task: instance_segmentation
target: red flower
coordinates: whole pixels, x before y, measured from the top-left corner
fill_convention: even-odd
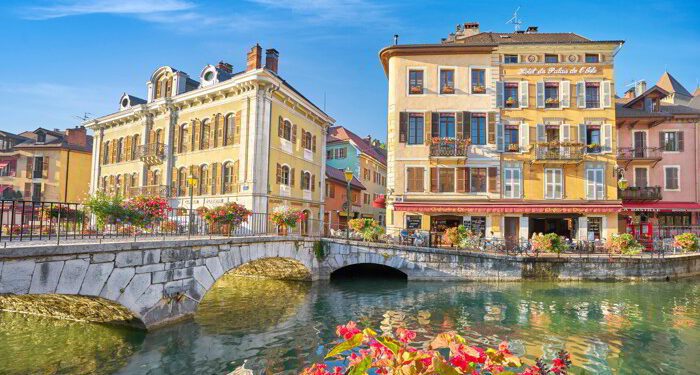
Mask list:
[[[356,323],[352,321],[351,321],[344,325],[338,325],[336,329],[336,334],[340,337],[345,338],[343,339],[348,340],[350,339],[355,335],[359,333],[360,333],[360,331],[357,327]]]

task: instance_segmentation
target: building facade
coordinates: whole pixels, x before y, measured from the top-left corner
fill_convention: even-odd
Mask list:
[[[379,145],[379,141],[370,139],[371,137],[362,138],[346,128],[341,126],[330,127],[327,137],[326,154],[327,165],[342,170],[350,169],[361,182],[365,189],[361,193],[361,200],[358,215],[365,218],[372,218],[378,221],[383,226],[385,222],[385,210],[382,201],[386,193],[386,182],[387,170],[386,155]]]
[[[536,233],[554,232],[569,238],[590,239],[603,238],[617,231],[617,213],[621,207],[617,197],[615,109],[614,105],[613,58],[622,41],[593,41],[572,33],[539,33],[536,28],[514,33],[481,33],[477,23],[466,23],[439,44],[419,45],[395,45],[381,50],[380,57],[389,80],[388,127],[389,193],[387,213],[389,226],[394,229],[417,228],[439,233],[445,229],[462,223],[484,236],[504,237],[513,242]]]
[[[246,70],[235,72],[230,64],[206,65],[200,73],[199,82],[192,79],[185,73],[167,66],[157,69],[148,82],[148,100],[125,94],[120,98],[120,111],[91,121],[88,127],[95,131],[92,189],[125,196],[142,195],[168,195],[172,207],[189,207],[190,187],[187,182],[190,175],[198,181],[193,189],[194,207],[211,207],[234,201],[242,204],[257,213],[267,213],[275,207],[285,205],[306,211],[311,219],[320,220],[323,213],[325,161],[325,139],[327,128],[335,121],[297,91],[278,75],[279,54],[275,49],[268,49],[262,66],[262,49],[257,44],[248,52]]]
[[[82,202],[89,190],[90,174],[90,164],[92,156],[92,137],[88,136],[84,127],[77,127],[63,131],[40,128],[15,135],[7,132],[0,132],[0,199],[59,202]]]
[[[326,228],[336,230],[343,230],[347,228],[347,221],[348,184],[345,179],[343,170],[326,165],[325,195],[325,213],[324,221]],[[367,188],[354,176],[350,183],[350,189],[351,219],[359,216],[360,211],[362,207],[362,193]]]

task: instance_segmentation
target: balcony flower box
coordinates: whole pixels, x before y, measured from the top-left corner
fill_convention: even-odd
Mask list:
[[[443,94],[454,94],[455,92],[455,91],[454,87],[450,86],[443,86],[441,92]]]
[[[507,151],[512,152],[518,152],[520,148],[518,144],[509,144],[507,147]]]
[[[545,101],[546,104],[551,105],[557,105],[559,104],[559,100],[555,98],[547,98]]]
[[[410,93],[413,94],[422,94],[423,92],[423,87],[421,86],[411,86],[409,90]]]
[[[508,97],[505,101],[505,104],[509,106],[512,106],[516,104],[517,103],[516,99],[512,97]]]
[[[476,85],[472,87],[472,93],[477,94],[482,94],[486,92],[486,90],[485,86],[480,85]]]

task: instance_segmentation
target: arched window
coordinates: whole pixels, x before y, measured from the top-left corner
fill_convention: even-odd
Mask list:
[[[209,173],[207,165],[202,165],[199,170],[199,174],[198,193],[200,195],[204,195],[209,194],[209,189],[210,185],[209,180]]]
[[[163,143],[163,130],[161,129],[157,129],[155,132],[155,138],[154,143],[159,144]]]
[[[225,117],[224,134],[224,145],[229,145],[233,144],[235,133],[235,118],[233,114],[229,114]]]
[[[289,141],[293,140],[292,139],[292,123],[287,120],[282,121],[281,137]]]
[[[105,142],[104,141],[103,150],[103,164],[108,164],[110,160],[110,151],[109,147],[110,143],[109,141]]]
[[[187,172],[187,168],[183,167],[181,167],[178,172],[178,187],[177,196],[185,196],[187,193],[187,178],[188,176]]]
[[[102,179],[101,189],[106,192],[107,191],[108,191],[109,184],[107,175],[106,177],[105,175]]]
[[[139,134],[135,134],[132,138],[131,145],[131,160],[135,160],[137,159],[139,155],[139,151],[141,144],[140,140],[140,136]]]
[[[115,181],[114,191],[116,195],[122,195],[122,180],[121,175],[117,175]]]
[[[162,97],[170,97],[172,93],[173,79],[168,73],[164,73],[157,79],[155,85],[156,85],[154,99],[158,99]]]
[[[210,138],[210,123],[209,119],[204,119],[201,124],[200,135],[201,133],[199,145],[200,146],[199,150],[205,150],[209,148]]]
[[[136,173],[132,173],[131,176],[131,185],[132,187],[136,187],[139,186],[138,179],[138,174]]]
[[[230,162],[226,162],[223,167],[222,180],[222,190],[224,194],[235,193],[234,187],[237,182],[235,178],[236,176],[236,172],[234,168],[236,165],[236,163]]]
[[[312,150],[312,136],[311,132],[302,131],[302,147],[308,150]]]
[[[309,172],[303,171],[305,172],[302,172],[301,184],[301,188],[304,190],[311,190],[311,173]]]
[[[180,143],[178,152],[182,153],[187,151],[189,147],[189,131],[188,124],[183,124],[180,129]]]
[[[290,185],[290,180],[291,178],[290,173],[290,169],[287,165],[283,165],[281,166],[280,179],[280,183],[286,185]]]
[[[123,138],[121,138],[117,141],[116,152],[116,161],[117,163],[122,161],[123,153],[124,150],[123,149],[124,145]]]

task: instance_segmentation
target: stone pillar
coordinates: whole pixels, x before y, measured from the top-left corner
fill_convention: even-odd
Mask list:
[[[165,185],[172,189],[171,183],[172,179],[172,170],[175,164],[174,147],[173,142],[175,131],[177,131],[177,126],[179,115],[178,111],[169,103],[167,103],[167,108],[165,114],[168,119],[167,125],[164,131],[164,138],[163,142],[165,146],[165,160],[163,164],[163,170],[161,174],[163,185]],[[170,196],[170,191],[168,191],[168,196]]]
[[[90,194],[94,194],[97,190],[97,186],[100,178],[101,168],[102,142],[104,135],[103,129],[96,129],[95,135],[93,138],[92,158],[91,169]]]

